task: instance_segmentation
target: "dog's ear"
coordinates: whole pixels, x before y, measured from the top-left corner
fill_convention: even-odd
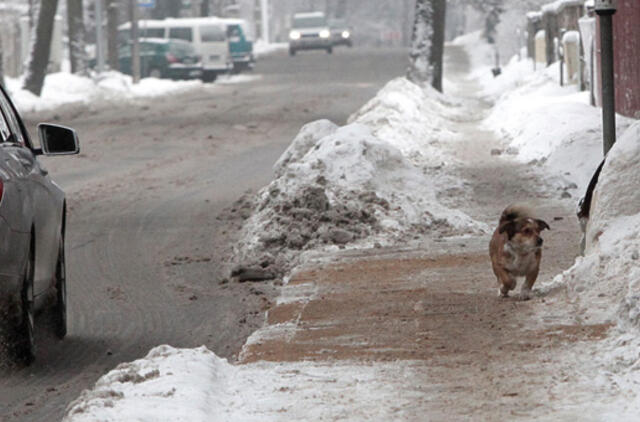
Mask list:
[[[503,233],[506,232],[509,240],[514,236],[517,231],[517,223],[515,220],[511,220],[504,223],[499,227],[499,233]]]
[[[539,219],[536,220],[536,222],[540,231],[542,231],[545,229],[550,230],[550,226],[543,220]]]

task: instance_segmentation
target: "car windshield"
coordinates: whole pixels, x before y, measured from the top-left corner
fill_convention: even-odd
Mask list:
[[[318,16],[311,17],[295,17],[293,21],[293,28],[306,28],[321,27],[326,25],[326,21],[324,17]]]

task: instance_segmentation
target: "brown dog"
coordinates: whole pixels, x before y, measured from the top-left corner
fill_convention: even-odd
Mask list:
[[[543,220],[533,218],[530,212],[524,207],[512,204],[503,211],[498,226],[494,232],[490,244],[490,255],[493,269],[499,285],[499,294],[503,297],[507,297],[510,290],[515,289],[517,277],[526,277],[521,289],[520,297],[524,300],[529,299],[531,290],[538,276],[543,240],[539,234],[545,229],[550,229],[549,225]]]

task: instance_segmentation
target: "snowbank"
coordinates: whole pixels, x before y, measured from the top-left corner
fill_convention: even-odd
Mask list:
[[[121,365],[99,379],[93,389],[84,391],[67,409],[63,422],[177,421],[196,422],[222,421],[231,422],[254,422],[309,420],[384,420],[411,419],[416,414],[406,415],[407,410],[415,412],[415,402],[423,401],[422,392],[415,387],[429,376],[420,366],[410,361],[371,364],[346,362],[325,363],[319,362],[279,363],[262,362],[254,364],[233,366],[203,347],[192,349],[175,349],[168,346],[158,346],[142,359]]]
[[[640,192],[640,172],[638,166],[640,162],[640,122],[637,122],[621,137],[611,150],[601,173],[592,204],[591,216],[587,229],[587,243],[584,257],[578,259],[572,268],[554,278],[553,285],[566,285],[570,296],[574,298],[578,318],[593,324],[610,324],[614,326],[608,340],[593,353],[595,362],[604,368],[600,383],[613,386],[620,391],[620,403],[610,406],[616,413],[609,416],[617,420],[631,420],[640,413],[640,396],[637,392],[640,375],[637,370],[640,366]]]
[[[300,252],[346,245],[361,247],[390,244],[400,240],[406,241],[422,235],[459,235],[481,232],[486,228],[459,211],[445,207],[436,198],[438,184],[444,180],[436,169],[448,159],[437,145],[454,135],[446,128],[452,124],[442,117],[452,105],[434,91],[421,89],[403,77],[390,82],[377,96],[349,119],[350,123],[341,128],[326,120],[311,123],[305,126],[275,166],[275,180],[259,192],[252,205],[254,209],[244,226],[241,240],[235,250],[236,274],[244,268],[259,267],[272,274],[281,276],[299,262]]]
[[[133,84],[131,77],[118,72],[106,72],[95,78],[81,76],[61,72],[52,74],[46,76],[41,96],[39,97],[22,88],[23,83],[21,79],[6,78],[7,88],[17,108],[22,112],[33,112],[53,109],[64,105],[75,104],[95,104],[115,102],[141,98],[151,98],[193,90],[202,89],[204,85],[200,80],[188,81],[175,81],[166,79],[148,78],[143,78],[139,84]],[[258,79],[259,75],[238,75],[221,77],[222,84],[243,83]]]
[[[459,45],[464,45],[469,53],[474,69],[473,76],[479,80],[483,87],[483,95],[495,104],[485,123],[488,129],[496,132],[507,140],[512,151],[516,152],[519,160],[542,167],[545,173],[560,179],[562,185],[577,189],[577,194],[582,195],[602,158],[601,109],[589,105],[589,92],[579,92],[576,85],[559,86],[559,62],[547,68],[540,65],[535,71],[533,62],[528,59],[518,60],[517,55],[503,68],[500,76],[493,78],[490,72],[490,46],[481,42],[476,33],[456,40]],[[617,120],[619,134],[623,132],[634,120],[618,115]]]

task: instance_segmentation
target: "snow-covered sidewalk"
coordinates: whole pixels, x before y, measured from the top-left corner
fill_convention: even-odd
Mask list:
[[[599,161],[598,110],[588,107],[585,96],[555,85],[552,70],[533,72],[526,61],[511,63],[499,79],[484,79],[483,46],[470,36],[449,47],[459,63],[467,47],[485,91],[478,94],[497,103],[486,117],[478,102],[461,97],[479,86],[466,78],[466,64],[447,84],[460,98],[421,89],[402,78],[392,81],[341,128],[326,120],[306,125],[276,165],[276,179],[247,203],[250,210],[243,239],[236,249],[237,262],[289,276],[277,302],[268,313],[264,326],[249,338],[235,366],[203,348],[182,350],[164,346],[153,349],[144,359],[120,365],[69,405],[65,421],[139,421],[434,420],[632,420],[638,409],[636,386],[638,298],[636,283],[640,202],[636,194],[639,124],[621,118],[621,130],[633,124],[614,149],[605,168],[588,235],[587,256],[552,282],[553,276],[571,265],[578,236],[572,213],[576,201]],[[512,199],[538,197],[541,211],[551,225],[536,298],[529,302],[498,299],[486,251],[492,221]],[[490,154],[486,139],[498,144],[496,154]],[[469,178],[469,168],[483,177]]]

